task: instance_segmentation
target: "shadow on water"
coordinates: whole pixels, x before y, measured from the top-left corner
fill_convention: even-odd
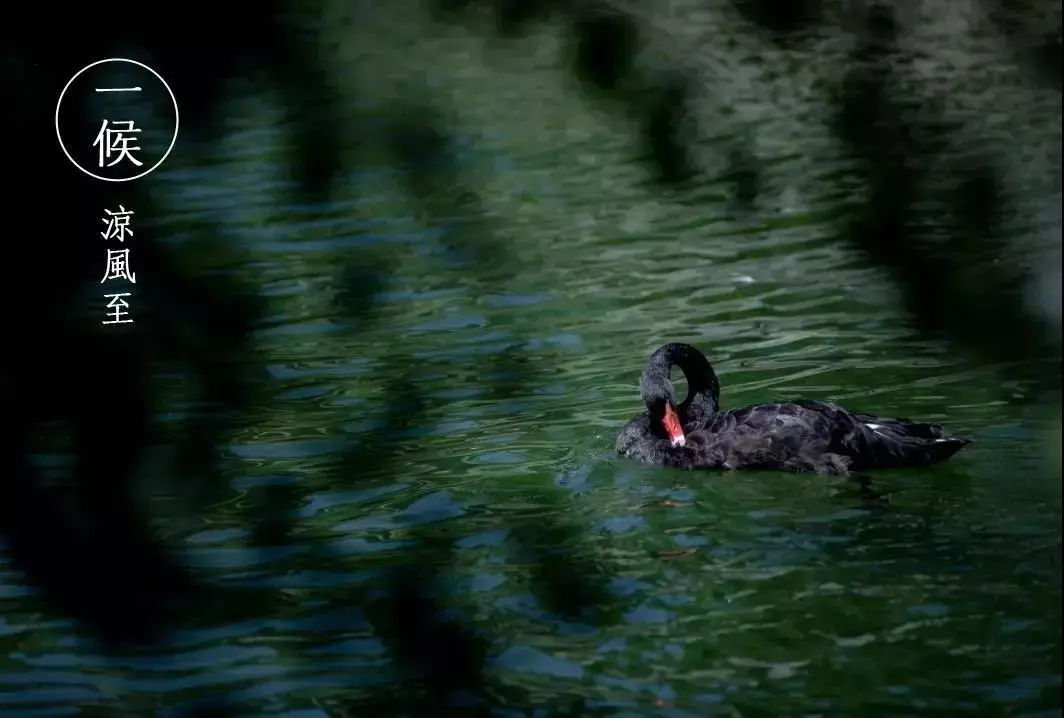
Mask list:
[[[219,108],[234,77],[259,77],[295,112],[293,191],[303,205],[327,204],[343,168],[344,116],[334,83],[308,36],[319,20],[318,8],[269,3],[243,18],[203,22],[212,8],[195,2],[182,4],[164,27],[136,12],[119,23],[91,9],[72,9],[60,29],[36,6],[20,6],[0,31],[8,51],[4,95],[24,98],[5,115],[11,166],[25,168],[15,190],[11,264],[38,278],[33,313],[13,313],[7,331],[15,340],[3,358],[6,424],[0,492],[0,525],[9,558],[56,612],[73,617],[112,654],[171,643],[184,631],[287,613],[284,591],[240,588],[199,577],[179,562],[144,513],[142,474],[160,469],[150,450],[162,443],[175,447],[166,471],[199,506],[228,492],[224,447],[268,407],[274,392],[252,337],[271,328],[262,291],[239,272],[191,272],[183,252],[202,251],[219,267],[246,261],[210,221],[181,219],[168,226],[190,240],[182,248],[146,232],[137,238],[139,321],[121,332],[104,332],[92,321],[98,252],[86,236],[101,208],[122,201],[149,217],[160,209],[146,181],[117,188],[89,180],[56,158],[44,163],[38,154],[55,145],[51,120],[57,88],[90,59],[142,51],[182,98],[183,132],[208,143],[227,132]],[[998,169],[979,155],[958,166],[936,231],[951,237],[947,246],[921,233],[917,205],[939,189],[924,186],[948,123],[914,129],[889,91],[894,45],[890,12],[877,6],[871,13],[837,100],[837,137],[856,158],[868,198],[843,236],[899,285],[918,331],[945,336],[989,361],[1042,358],[1056,350],[1020,300],[1023,277],[999,271],[972,273],[970,259],[1004,251],[997,221],[1003,202]],[[549,695],[499,681],[489,669],[490,646],[500,638],[464,618],[445,597],[459,536],[431,524],[406,527],[403,566],[324,598],[321,633],[350,618],[346,631],[378,638],[395,670],[385,681],[362,685],[351,676],[350,692],[328,704],[332,715],[487,715],[508,707],[529,715],[616,715],[616,711],[560,689]],[[569,27],[569,69],[596,99],[616,100],[638,131],[649,173],[669,188],[696,186],[703,178],[681,128],[691,103],[690,79],[680,69],[652,82],[635,71],[642,22],[618,10],[581,4],[496,2],[494,33],[516,38],[527,23],[562,17]],[[368,431],[339,439],[328,460],[315,468],[320,485],[375,488],[401,478],[451,400],[424,374],[475,371],[486,404],[517,403],[561,370],[553,360],[516,349],[532,338],[510,337],[505,346],[463,359],[386,352],[382,395],[388,399]],[[475,189],[456,168],[451,130],[427,90],[386,110],[381,135],[361,142],[385,148],[422,223],[435,228],[456,279],[483,301],[521,280],[522,267]],[[625,550],[606,552],[566,515],[566,491],[537,495],[537,510],[499,512],[491,528],[504,532],[541,612],[576,632],[635,622],[622,608]],[[862,518],[830,523],[816,561],[856,562],[861,573],[892,560],[943,566],[963,554],[979,562],[980,542],[994,542],[994,531],[905,543],[924,547],[930,556],[898,556],[898,532],[934,532],[928,519],[900,510],[862,476],[851,491]],[[381,297],[404,258],[396,250],[367,247],[352,250],[335,273],[332,324],[354,341],[387,322]],[[248,547],[268,566],[288,548],[305,549],[298,517],[305,494],[282,481],[256,493]],[[759,549],[715,536],[717,584],[691,592],[706,600],[706,613],[744,609],[763,624],[784,625],[780,643],[799,641],[794,608],[760,609],[725,589],[734,576],[753,569]],[[744,3],[743,14],[787,45],[818,19],[817,4]],[[764,190],[760,159],[738,143],[726,149],[737,196],[751,210]],[[185,716],[236,715],[245,699],[235,694],[188,706]],[[179,370],[187,379],[185,409],[166,407],[165,375]],[[34,458],[54,451],[74,457],[69,471],[58,479]],[[821,629],[853,650],[861,636],[844,635],[845,605],[839,624]],[[328,566],[336,557],[312,548],[303,565]],[[302,659],[313,665],[316,629],[311,620]],[[476,9],[470,1],[440,8],[451,19]],[[683,572],[679,557],[661,566],[662,573]],[[50,27],[46,46],[27,28]],[[706,678],[724,696],[727,675]],[[1016,590],[1000,586],[1005,601],[1023,602]],[[1035,378],[1060,390],[1056,372]],[[702,621],[710,654],[718,639]],[[821,585],[818,592],[842,595],[848,591]],[[960,578],[955,591],[979,590]],[[162,426],[160,412],[181,418]]]

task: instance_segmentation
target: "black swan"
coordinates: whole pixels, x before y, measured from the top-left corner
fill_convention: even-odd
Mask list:
[[[683,343],[668,343],[653,352],[643,371],[639,388],[648,411],[630,420],[621,430],[615,447],[619,454],[642,462],[673,467],[709,469],[769,469],[837,474],[874,469],[926,466],[949,459],[970,441],[949,435],[938,425],[852,412],[831,403],[805,400],[755,405],[724,411],[719,408],[719,381],[710,363],[698,349]],[[670,378],[671,367],[680,366],[688,381],[688,397],[678,404]]]

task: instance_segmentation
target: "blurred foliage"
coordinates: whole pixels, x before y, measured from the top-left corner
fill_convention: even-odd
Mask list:
[[[304,109],[294,115],[298,161],[291,171],[307,201],[325,202],[340,165],[342,122],[335,89],[313,43],[318,7],[272,0],[249,11],[220,16],[207,3],[193,0],[168,9],[165,26],[147,11],[115,14],[88,5],[65,8],[62,22],[52,22],[38,3],[15,6],[0,30],[7,55],[3,94],[21,99],[4,110],[10,166],[20,168],[8,222],[14,222],[12,266],[33,276],[47,266],[49,284],[33,293],[34,312],[10,312],[8,330],[15,340],[2,358],[5,389],[4,477],[0,485],[0,528],[16,564],[58,609],[77,618],[110,649],[164,640],[167,629],[196,617],[223,620],[248,600],[231,601],[223,587],[202,585],[174,563],[135,508],[135,473],[158,434],[151,419],[159,367],[183,367],[199,388],[199,410],[176,438],[179,477],[218,475],[218,447],[241,417],[254,409],[261,365],[249,347],[248,334],[263,323],[263,302],[256,289],[230,276],[205,279],[183,270],[175,251],[149,235],[137,240],[141,322],[106,336],[88,320],[84,290],[98,281],[95,248],[80,240],[114,188],[88,179],[57,158],[51,113],[57,90],[89,59],[141,52],[182,97],[183,132],[210,139],[226,131],[217,111],[233,77],[260,76],[272,85],[284,105]],[[889,90],[898,50],[890,7],[871,4],[835,107],[837,137],[860,161],[868,199],[844,238],[889,272],[904,293],[915,326],[992,359],[1036,357],[1055,350],[1019,299],[1024,276],[981,270],[973,282],[968,257],[1005,250],[1000,230],[1001,178],[990,157],[971,157],[946,198],[948,243],[923,235],[914,217],[926,185],[925,169],[952,128],[945,122],[916,128]],[[347,605],[363,605],[405,679],[346,707],[349,715],[437,715],[454,696],[463,696],[465,715],[483,715],[496,704],[532,709],[530,700],[493,684],[485,669],[486,638],[453,619],[444,620],[432,588],[452,549],[443,539],[425,534],[411,569],[394,576],[386,601],[352,591]],[[579,2],[492,2],[496,34],[514,38],[529,24],[555,16],[570,27],[571,70],[590,92],[619,98],[641,131],[648,169],[667,186],[700,180],[680,127],[690,104],[690,79],[679,71],[652,81],[632,76],[640,38],[640,20],[611,6]],[[449,155],[449,130],[427,99],[422,107],[394,107],[383,138],[405,173],[405,188],[430,222],[449,223],[448,250],[477,258],[462,267],[488,290],[514,276],[504,247],[477,211],[478,197],[446,162],[432,161]],[[570,527],[537,519],[510,532],[533,565],[539,598],[559,615],[608,623],[618,616],[590,559],[543,548],[572,544]],[[422,424],[436,407],[417,387],[417,376],[403,376],[389,391],[397,400],[384,426],[337,458],[334,470],[344,477],[395,472],[403,428]],[[375,320],[375,294],[390,266],[384,257],[358,256],[337,273],[336,309],[357,333]],[[779,43],[800,42],[802,33],[820,21],[823,2],[736,0],[737,9]],[[44,437],[60,434],[77,456],[68,491],[44,480],[30,459]],[[264,547],[284,543],[293,528],[294,495],[277,488],[263,507],[254,542]],[[504,352],[484,375],[498,399],[526,392],[537,367]],[[737,147],[728,159],[742,201],[752,203],[760,191],[758,158]],[[1059,89],[1060,28],[1027,54],[1039,79]],[[457,22],[478,3],[440,0],[433,10],[437,18]],[[153,199],[136,183],[123,188],[125,202],[150,217]],[[594,715],[578,703],[542,707],[550,715]],[[1017,12],[1002,10],[1000,21],[1011,38],[1021,35]],[[195,226],[196,240],[224,247],[213,226]],[[197,716],[229,715],[236,710],[222,702],[192,711]]]

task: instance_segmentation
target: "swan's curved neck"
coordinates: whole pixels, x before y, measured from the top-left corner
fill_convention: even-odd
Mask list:
[[[670,343],[658,349],[647,362],[641,380],[641,392],[648,407],[665,400],[672,401],[684,410],[684,418],[688,421],[704,418],[719,410],[719,382],[711,365],[702,353],[688,344]],[[687,379],[688,395],[681,401],[675,396],[670,376],[673,365],[679,367]]]

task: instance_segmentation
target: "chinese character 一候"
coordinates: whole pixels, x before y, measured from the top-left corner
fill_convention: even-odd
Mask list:
[[[132,318],[122,318],[129,315],[126,310],[130,305],[122,298],[130,296],[130,292],[104,295],[111,300],[106,307],[111,310],[108,315],[112,319],[103,321],[100,324],[134,323]]]
[[[123,206],[119,204],[119,209],[116,213],[106,209],[104,210],[108,217],[101,218],[101,221],[107,224],[107,229],[100,234],[105,240],[113,237],[123,242],[126,235],[133,235],[132,229],[129,227],[130,215],[135,213],[131,210],[125,210]]]
[[[123,278],[134,284],[136,283],[135,274],[130,271],[129,258],[129,249],[115,250],[108,249],[107,269],[103,278],[100,283],[103,283],[110,279],[119,279]]]
[[[138,166],[144,165],[134,157],[130,152],[142,150],[139,146],[131,145],[136,139],[126,134],[140,133],[141,129],[135,129],[133,121],[112,122],[114,126],[127,125],[122,129],[108,129],[108,121],[105,119],[95,140],[93,146],[99,145],[99,153],[98,166],[103,168],[105,159],[109,159],[113,153],[118,153],[117,157],[107,165],[109,167],[115,165],[125,157]]]

